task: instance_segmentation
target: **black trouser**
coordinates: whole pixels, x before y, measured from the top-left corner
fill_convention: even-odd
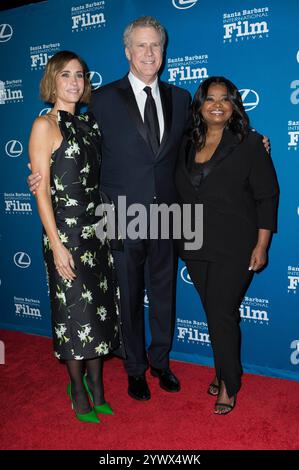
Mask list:
[[[142,240],[135,243],[125,241],[124,252],[114,251],[114,256],[121,296],[121,306],[122,328],[127,358],[123,361],[128,375],[142,375],[148,366],[148,361],[154,367],[163,369],[169,367],[169,353],[171,349],[174,329],[175,315],[175,293],[177,260],[174,250],[173,242],[169,240]],[[145,345],[144,302],[144,289],[145,285],[144,274],[146,268],[149,282],[148,290],[149,304],[149,322],[151,333],[151,343],[147,355]]]
[[[240,341],[241,337],[239,324],[240,320],[239,306],[252,279],[253,275],[252,271],[248,271],[249,262],[239,263],[232,260],[223,263],[206,261],[190,260],[186,263],[189,274],[194,284],[200,295],[203,306],[206,313],[211,343],[213,350],[216,374],[219,381],[223,380],[226,386],[227,392],[230,397],[237,393],[240,389],[241,383],[242,368],[240,358]]]

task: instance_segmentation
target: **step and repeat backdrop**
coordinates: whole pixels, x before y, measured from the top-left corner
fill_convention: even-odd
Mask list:
[[[59,50],[72,50],[80,54],[89,66],[91,83],[94,89],[125,75],[128,68],[122,44],[122,34],[125,26],[136,17],[144,15],[156,16],[165,26],[168,33],[168,42],[162,79],[170,83],[187,89],[193,94],[202,80],[212,75],[224,75],[233,81],[239,88],[253,127],[271,138],[272,157],[277,171],[281,191],[278,233],[273,238],[267,269],[256,276],[241,306],[242,356],[245,371],[299,380],[299,188],[299,39],[298,30],[299,4],[297,0],[213,0],[102,0],[85,2],[81,0],[49,0],[42,3],[0,12],[0,144],[1,182],[0,237],[1,255],[0,278],[1,313],[0,328],[51,336],[48,289],[41,249],[41,229],[35,201],[27,188],[28,139],[31,125],[35,117],[48,112],[48,105],[39,99],[39,82],[48,59]],[[212,366],[212,353],[205,315],[184,264],[180,262],[178,271],[177,316],[172,358]],[[145,290],[144,305],[147,313],[148,299]]]

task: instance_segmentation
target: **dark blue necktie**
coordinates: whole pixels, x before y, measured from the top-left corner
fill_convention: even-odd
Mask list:
[[[144,123],[147,129],[147,132],[151,147],[155,155],[159,149],[160,143],[160,135],[159,124],[156,106],[155,101],[152,95],[151,91],[152,91],[151,87],[147,86],[144,89],[147,95],[144,112]]]

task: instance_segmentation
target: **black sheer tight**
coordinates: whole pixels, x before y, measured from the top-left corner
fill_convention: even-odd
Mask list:
[[[94,405],[98,406],[105,403],[104,395],[103,378],[103,358],[94,358],[96,359],[87,360],[85,361],[86,365],[87,377],[87,382],[90,389],[92,393],[94,400]]]
[[[91,409],[89,402],[87,393],[86,393],[82,379],[83,377],[85,361],[79,360],[70,360],[66,362],[67,369],[70,378],[72,399],[75,411],[82,414],[88,413]]]

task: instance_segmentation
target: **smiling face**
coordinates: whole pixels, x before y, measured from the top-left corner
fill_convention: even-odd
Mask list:
[[[148,85],[155,80],[162,63],[162,53],[161,36],[153,27],[135,27],[130,34],[130,45],[125,50],[126,56],[130,64],[130,70],[135,76]]]
[[[232,104],[229,100],[226,86],[221,84],[211,84],[208,89],[207,96],[200,110],[205,122],[208,126],[215,125],[222,127],[224,127],[231,117],[233,113],[233,108]]]
[[[55,78],[55,102],[57,107],[61,107],[63,109],[62,105],[70,105],[75,104],[79,101],[83,94],[84,90],[84,72],[82,67],[80,63],[76,58],[66,63],[62,70],[58,72]]]

